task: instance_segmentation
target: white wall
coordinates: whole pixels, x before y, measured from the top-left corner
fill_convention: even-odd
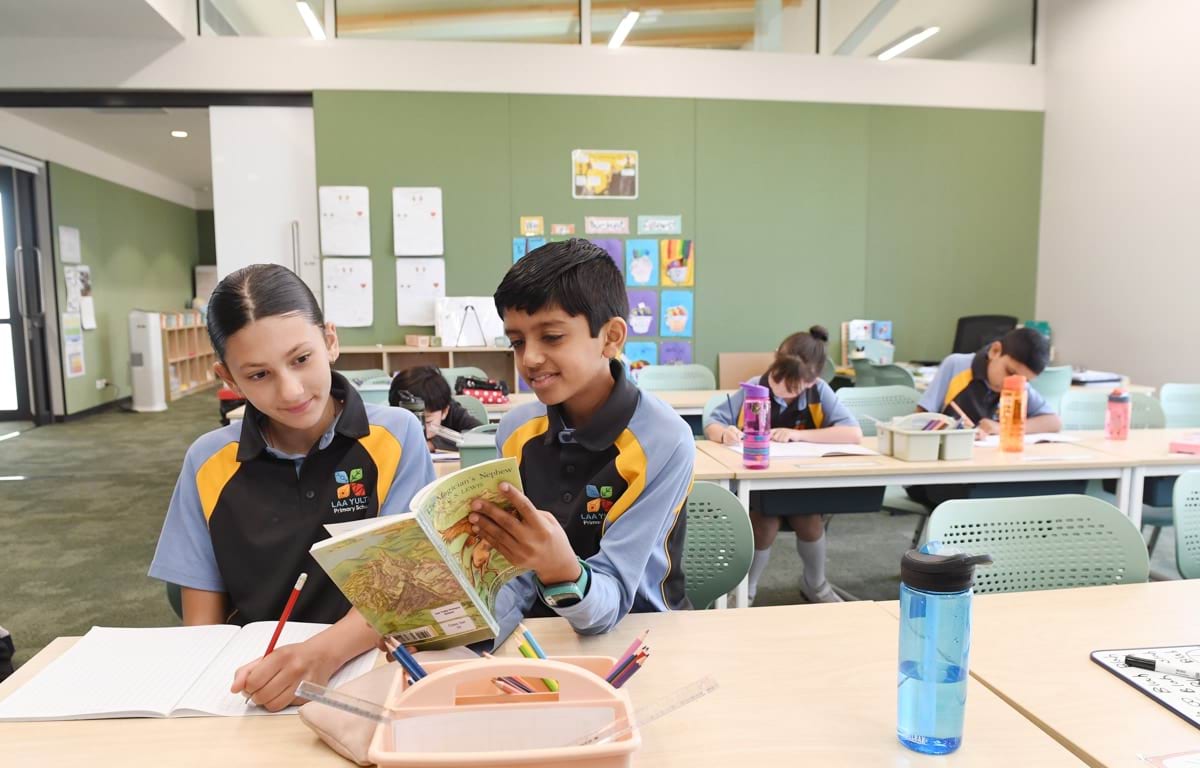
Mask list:
[[[1200,27],[1200,4],[1192,0],[1058,0],[1042,4],[1046,85],[1046,106],[1037,303],[1038,318],[1051,322],[1060,361],[1127,373],[1138,383],[1158,385],[1168,381],[1200,382],[1195,320],[1200,272],[1200,65],[1194,55],[1195,30]]]
[[[83,172],[195,209],[208,200],[198,201],[196,192],[185,184],[37,124],[4,110],[0,110],[0,146],[40,160],[57,162]]]

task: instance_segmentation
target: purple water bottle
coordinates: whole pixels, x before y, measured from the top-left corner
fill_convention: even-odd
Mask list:
[[[741,386],[744,392],[743,415],[743,464],[748,469],[765,469],[769,467],[770,453],[770,394],[768,388],[759,384],[743,383]]]

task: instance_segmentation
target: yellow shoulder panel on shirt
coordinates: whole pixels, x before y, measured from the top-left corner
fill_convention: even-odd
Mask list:
[[[227,444],[207,459],[197,471],[195,479],[203,512],[206,522],[210,519],[223,488],[233,476],[241,465],[237,458],[239,444],[235,441]]]
[[[947,406],[970,384],[973,379],[973,372],[971,368],[967,368],[954,376],[949,382],[943,404],[943,409]]]
[[[613,505],[606,516],[605,528],[615,522],[638,498],[645,488],[647,468],[647,457],[639,441],[629,429],[625,429],[613,443],[618,451],[615,462],[616,469],[627,485],[627,489]]]
[[[549,427],[548,417],[543,415],[529,420],[510,435],[502,447],[501,456],[506,457],[514,457],[518,459],[518,467],[523,459],[521,448],[531,439],[546,432]]]
[[[365,448],[375,465],[378,479],[376,489],[379,508],[382,509],[392,484],[402,456],[402,447],[398,439],[388,430],[382,426],[371,424],[369,434],[359,439],[360,444]]]

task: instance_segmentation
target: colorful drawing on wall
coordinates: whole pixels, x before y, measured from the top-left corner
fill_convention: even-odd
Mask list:
[[[545,245],[547,241],[545,237],[527,237],[526,253],[529,253]]]
[[[572,151],[572,196],[577,199],[603,198],[612,199],[636,199],[638,195],[638,152],[634,150],[593,150],[577,149]]]
[[[628,294],[630,313],[628,320],[631,334],[635,336],[654,335],[656,321],[658,314],[658,293],[652,290],[630,290]]]
[[[624,272],[624,245],[622,241],[617,239],[593,239],[591,242],[607,252],[617,266],[620,271]]]
[[[540,216],[521,216],[519,220],[520,232],[523,236],[530,237],[545,235],[544,217]]]
[[[690,341],[665,341],[660,343],[660,355],[661,359],[660,364],[666,365],[671,364],[689,364],[693,363],[692,344]]]
[[[625,242],[626,283],[630,286],[651,286],[658,285],[656,265],[658,249],[658,241],[649,239],[634,239]]]
[[[575,224],[553,224],[552,222],[550,229],[550,234],[555,236],[570,235],[575,235]]]
[[[638,371],[648,365],[657,365],[657,346],[655,342],[642,342],[626,342],[624,349],[624,356],[629,368],[631,376],[636,380]]]
[[[662,321],[659,335],[666,337],[693,337],[693,291],[662,291],[661,296],[661,315]]]
[[[514,264],[527,254],[527,239],[524,237],[514,237],[512,241],[512,260]]]
[[[638,215],[637,220],[637,235],[677,235],[682,234],[682,215],[656,216],[650,216]]]
[[[662,285],[666,287],[672,286],[689,287],[694,285],[695,253],[694,240],[664,239],[659,242],[660,249],[661,275]]]

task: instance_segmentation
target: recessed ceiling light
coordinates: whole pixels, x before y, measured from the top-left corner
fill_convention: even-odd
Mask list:
[[[171,136],[178,139],[187,138],[189,135],[187,131],[181,130],[171,130]]]

